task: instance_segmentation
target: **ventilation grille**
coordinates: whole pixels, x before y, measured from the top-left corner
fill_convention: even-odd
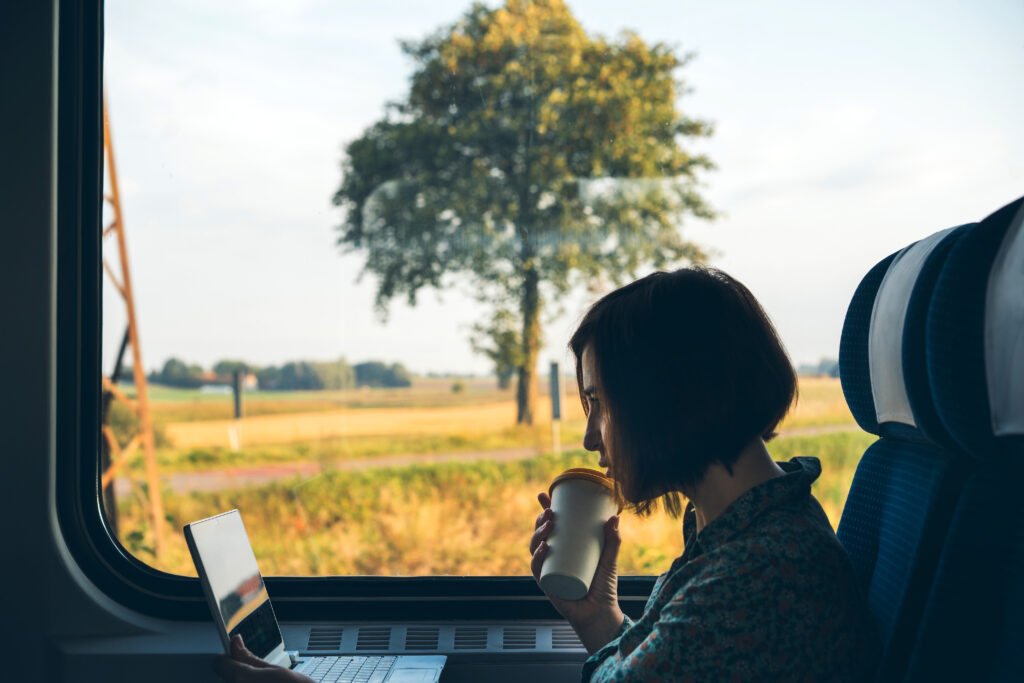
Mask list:
[[[356,647],[356,651],[373,650],[388,650],[390,646],[391,627],[367,627],[359,629]]]
[[[534,649],[536,645],[536,629],[531,627],[508,627],[503,629],[503,638],[502,647],[504,650],[527,649]]]
[[[576,634],[571,627],[557,627],[552,629],[552,649],[583,649],[583,645]]]
[[[344,630],[342,627],[315,627],[310,630],[307,645],[307,650],[312,651],[335,651],[340,650],[341,643]]]
[[[440,628],[435,627],[411,627],[406,630],[405,650],[438,650]]]
[[[454,650],[483,650],[487,648],[488,638],[488,631],[487,627],[456,627],[454,634]]]

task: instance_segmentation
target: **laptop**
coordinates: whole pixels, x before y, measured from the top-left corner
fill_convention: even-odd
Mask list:
[[[281,632],[239,512],[232,511],[185,525],[184,534],[226,653],[230,654],[230,639],[240,633],[248,650],[270,663],[292,669],[322,683],[343,683],[347,681],[359,681],[369,683],[437,683],[447,657],[440,655],[414,656],[305,656],[285,650]]]

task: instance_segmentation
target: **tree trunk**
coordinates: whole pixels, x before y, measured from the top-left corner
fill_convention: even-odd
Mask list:
[[[518,370],[517,403],[517,424],[533,425],[537,393],[536,368],[540,342],[540,313],[541,305],[539,289],[539,275],[533,267],[527,267],[524,274],[521,307],[523,324],[522,345],[522,364]]]

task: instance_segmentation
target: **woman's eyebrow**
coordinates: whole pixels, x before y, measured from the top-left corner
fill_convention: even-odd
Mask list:
[[[582,394],[586,397],[591,398],[597,398],[597,392],[595,386],[590,386],[588,387],[584,387]]]

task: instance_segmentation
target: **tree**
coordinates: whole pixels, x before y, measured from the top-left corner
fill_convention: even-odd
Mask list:
[[[215,375],[222,377],[228,377],[232,376],[234,372],[248,373],[252,367],[247,362],[239,360],[224,359],[215,363],[212,369]]]
[[[404,42],[401,48],[415,63],[408,96],[387,106],[385,116],[345,148],[342,181],[333,201],[346,212],[338,242],[344,250],[365,253],[364,272],[377,278],[376,307],[383,317],[392,298],[403,294],[413,306],[422,287],[441,289],[452,285],[452,275],[468,276],[477,297],[497,310],[513,311],[520,325],[517,382],[518,423],[532,423],[543,308],[577,285],[607,279],[617,283],[635,276],[640,268],[704,260],[703,251],[680,235],[684,216],[714,217],[696,188],[696,173],[713,166],[706,157],[689,153],[682,147],[686,137],[711,135],[709,124],[686,116],[676,106],[685,89],[676,72],[688,61],[664,44],[649,45],[636,35],[625,31],[616,41],[586,34],[561,0],[509,0],[497,10],[475,3],[459,22],[417,42]]]
[[[396,363],[389,366],[379,361],[368,361],[354,365],[356,386],[383,387],[408,387],[412,384],[410,372],[401,364]]]
[[[321,389],[334,390],[348,389],[355,386],[355,372],[343,356],[334,362],[314,362],[310,364],[319,381]]]
[[[499,389],[507,389],[516,370],[523,364],[521,359],[522,349],[521,336],[516,315],[507,309],[500,308],[495,310],[487,323],[476,323],[472,329],[471,345],[474,351],[488,357],[494,365]]]
[[[281,366],[268,366],[256,369],[255,373],[260,387],[265,390],[333,390],[348,389],[355,386],[355,372],[343,356],[335,361],[294,361],[286,363]]]
[[[197,365],[189,365],[177,358],[170,358],[165,363],[161,371],[152,373],[149,377],[150,381],[170,386],[185,388],[195,388],[204,384],[202,367]]]

